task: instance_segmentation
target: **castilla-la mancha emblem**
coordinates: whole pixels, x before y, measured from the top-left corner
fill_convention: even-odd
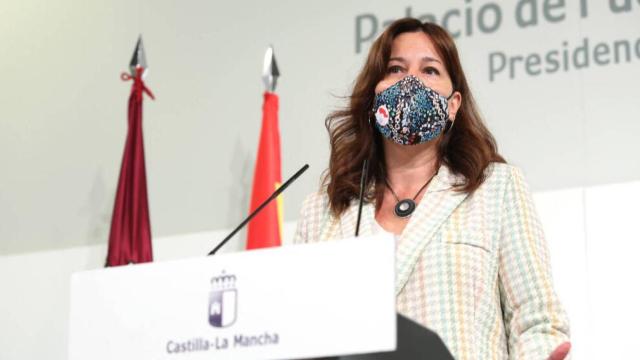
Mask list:
[[[208,316],[210,325],[221,328],[230,326],[236,321],[237,311],[237,300],[236,277],[235,275],[228,275],[223,271],[220,276],[216,276],[211,279],[211,287],[209,299],[209,307]]]

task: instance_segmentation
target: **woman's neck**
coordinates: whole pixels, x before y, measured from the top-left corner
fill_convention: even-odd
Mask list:
[[[387,181],[399,197],[413,197],[416,191],[437,172],[439,164],[438,151],[438,141],[430,141],[425,143],[414,145],[401,145],[385,138],[383,144]]]

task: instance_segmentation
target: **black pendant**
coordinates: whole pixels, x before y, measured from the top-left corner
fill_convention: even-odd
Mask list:
[[[394,210],[395,215],[402,218],[409,217],[414,211],[416,207],[416,203],[413,200],[409,199],[405,199],[398,202],[395,207]]]

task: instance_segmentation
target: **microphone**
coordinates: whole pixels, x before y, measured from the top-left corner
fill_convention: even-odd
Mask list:
[[[254,217],[270,202],[274,199],[280,194],[303,173],[310,167],[306,164],[301,168],[292,176],[284,183],[268,198],[259,206],[244,220],[228,235],[212,250],[209,252],[207,256],[213,255],[223,246],[241,229]]]
[[[355,232],[355,237],[359,237],[359,230],[361,219],[362,210],[364,197],[365,188],[367,180],[368,166],[368,161],[365,159],[363,162],[361,177],[360,184],[359,203],[357,220]]]

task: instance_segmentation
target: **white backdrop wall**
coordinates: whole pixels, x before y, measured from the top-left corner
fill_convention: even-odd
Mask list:
[[[157,259],[200,254],[203,244],[239,222],[247,210],[260,122],[262,57],[268,44],[273,44],[282,76],[279,80],[283,178],[307,162],[312,168],[285,193],[285,218],[293,227],[303,197],[318,187],[321,172],[326,168],[328,151],[324,117],[342,103],[373,39],[389,21],[409,14],[446,25],[456,36],[462,60],[478,103],[507,160],[523,168],[537,196],[552,250],[559,287],[571,315],[576,342],[596,346],[595,334],[601,334],[613,348],[621,326],[640,320],[634,308],[639,299],[632,278],[640,273],[634,261],[640,235],[632,225],[639,201],[640,105],[637,100],[640,65],[640,0],[405,1],[302,2],[130,1],[4,1],[0,9],[0,260],[3,320],[0,326],[0,359],[41,358],[50,349],[48,358],[63,358],[68,273],[102,265],[126,129],[126,103],[131,84],[119,81],[119,73],[126,70],[138,34],[143,33],[150,69],[147,82],[158,100],[146,100],[144,125],[151,218]],[[51,293],[50,307],[22,300]],[[604,354],[608,347],[582,347],[584,357]],[[629,336],[621,342],[632,346]],[[243,248],[241,236],[235,248]]]
[[[636,101],[640,68],[640,5],[637,0],[513,1],[494,2],[478,0],[402,2],[376,1],[273,2],[159,1],[95,1],[63,0],[55,2],[30,0],[4,3],[0,15],[0,80],[0,165],[0,255],[91,244],[102,244],[106,241],[126,130],[126,103],[131,84],[120,81],[119,74],[127,68],[137,35],[143,33],[150,68],[146,83],[158,99],[146,101],[144,123],[152,230],[155,237],[231,227],[246,213],[258,137],[263,86],[260,78],[264,50],[273,43],[282,75],[279,82],[283,177],[309,162],[311,169],[285,196],[285,220],[295,220],[303,196],[317,188],[321,172],[326,168],[328,149],[324,117],[343,102],[335,96],[345,96],[362,64],[366,50],[385,22],[409,14],[447,24],[457,37],[463,62],[480,107],[507,160],[525,169],[534,191],[639,180],[640,164],[632,155],[639,152],[640,102]]]

